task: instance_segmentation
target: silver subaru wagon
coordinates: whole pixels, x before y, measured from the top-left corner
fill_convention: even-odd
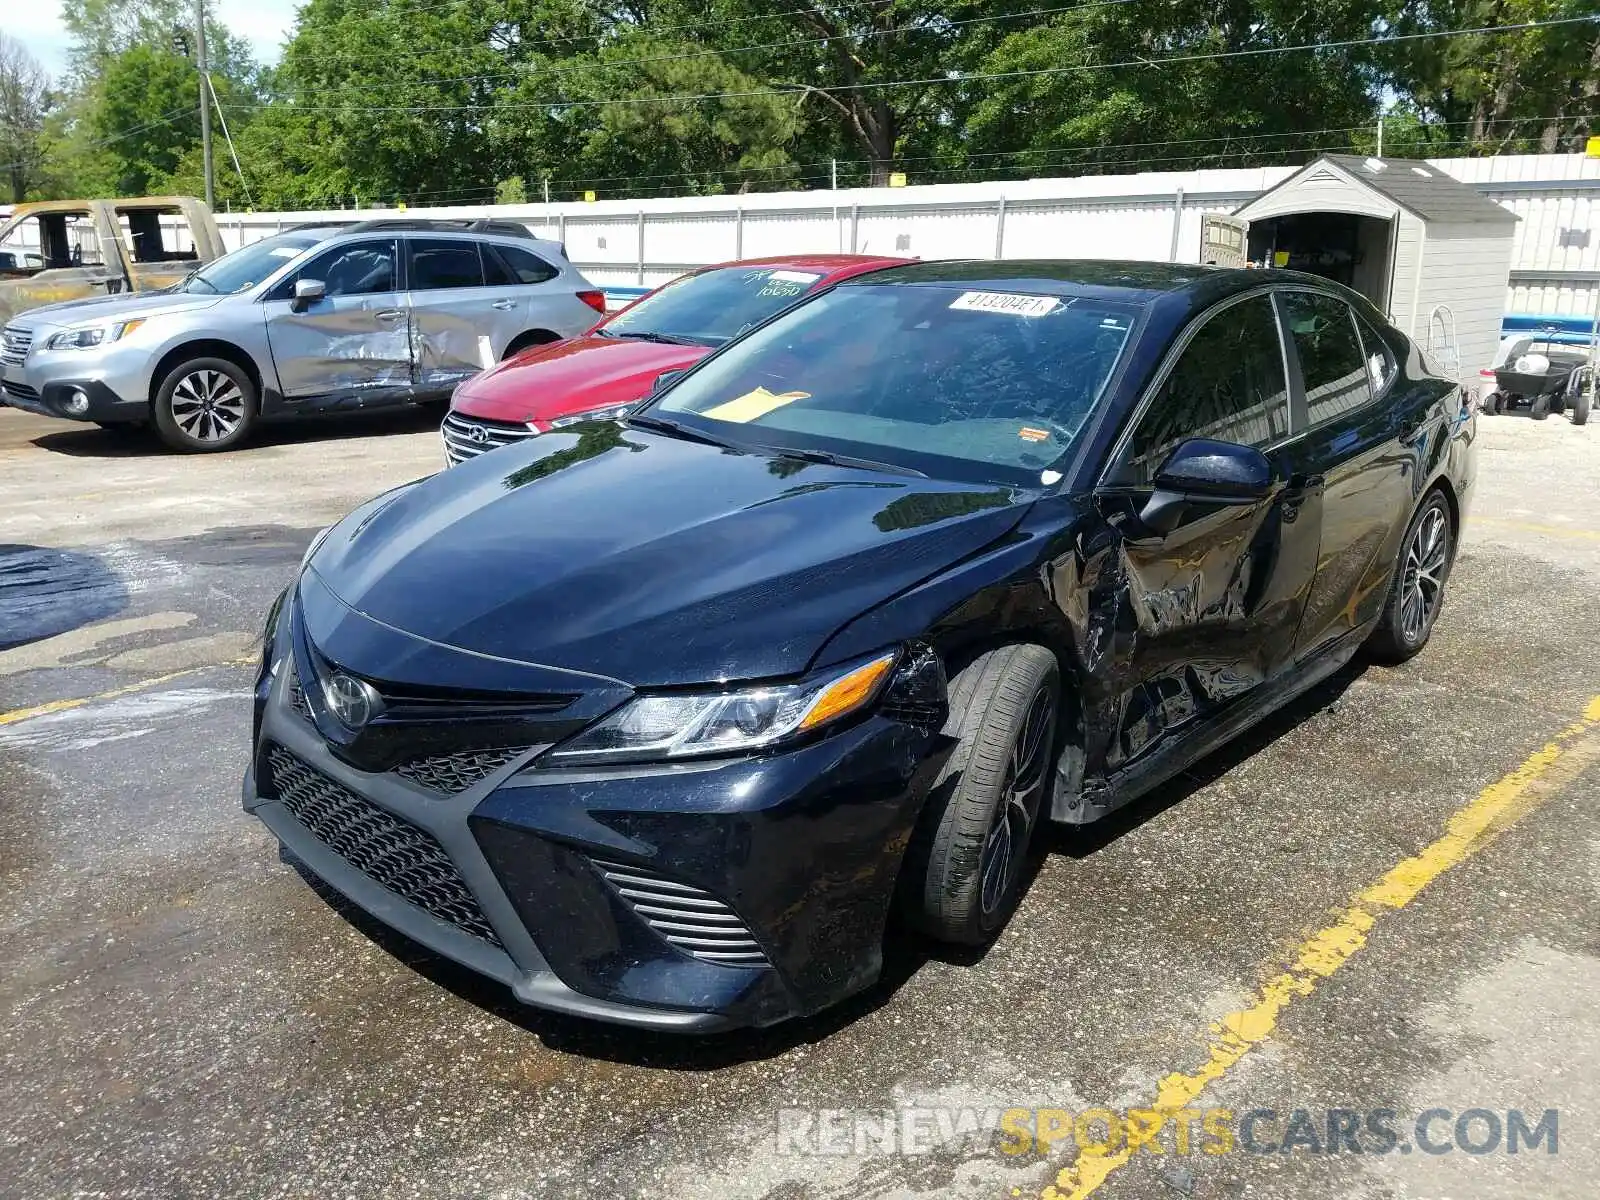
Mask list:
[[[81,300],[30,310],[5,327],[0,345],[0,400],[35,413],[126,430],[152,423],[166,444],[181,451],[218,451],[238,446],[260,419],[446,400],[457,382],[524,348],[580,334],[604,314],[604,297],[568,262],[561,244],[532,237],[520,224],[486,220],[467,223],[393,220],[294,228],[226,254],[164,292]]]

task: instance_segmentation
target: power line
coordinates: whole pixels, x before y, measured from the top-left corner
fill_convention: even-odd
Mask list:
[[[802,84],[742,91],[658,96],[615,97],[606,99],[470,105],[305,106],[290,105],[300,111],[360,113],[377,112],[423,113],[427,112],[562,111],[611,105],[630,105],[752,98],[779,95],[804,95],[811,91],[826,93],[857,92],[899,88],[1079,74],[1087,72],[1256,57],[1463,36],[1485,36],[1600,22],[1600,14],[1493,26],[1487,26],[1270,47],[1262,47],[1058,67],[1023,69],[999,72],[957,72],[926,78],[856,83],[814,88]],[[242,109],[263,109],[270,105],[235,105]]]
[[[554,76],[641,65],[739,54],[800,46],[817,46],[857,37],[851,33],[788,40],[723,49],[711,49],[617,60],[601,60],[576,66],[556,68],[539,68],[535,76],[526,70],[414,80],[399,79],[392,84],[350,88],[295,89],[295,95],[382,91],[394,87],[417,87],[448,83],[477,82],[500,79],[536,78],[541,80]],[[943,22],[937,30],[925,25],[904,24],[880,30],[870,30],[860,35],[860,41],[910,32],[942,32],[959,27],[1084,11],[1135,3],[1140,0],[1087,0],[1087,2],[1032,10],[1026,12],[975,17]]]
[[[619,22],[600,33],[571,35],[515,42],[514,47],[519,50],[544,46],[566,45],[583,41],[601,41],[616,34],[624,28],[630,31],[645,31],[657,36],[668,36],[691,30],[718,28],[760,21],[776,20],[818,11],[814,4],[774,13],[711,21],[694,22],[671,26],[650,26],[628,22]],[[460,54],[475,53],[491,48],[486,46],[458,46],[401,53],[380,52],[385,59],[429,57],[453,53]],[[395,15],[405,16],[448,6],[463,0],[447,0],[444,4],[417,9],[396,11]],[[867,7],[886,7],[894,0],[860,0]],[[355,19],[364,20],[387,14],[355,14]]]

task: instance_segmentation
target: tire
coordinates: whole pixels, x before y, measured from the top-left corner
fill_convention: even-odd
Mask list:
[[[1443,602],[1445,589],[1456,549],[1456,531],[1449,504],[1441,490],[1430,491],[1408,525],[1397,559],[1383,613],[1366,646],[1375,659],[1393,664],[1410,659],[1426,645]],[[1430,578],[1434,581],[1431,591],[1427,585]]]
[[[1581,390],[1571,398],[1571,424],[1579,426],[1585,425],[1589,417],[1592,401],[1592,396],[1588,390]]]
[[[257,390],[245,372],[235,362],[215,357],[201,357],[182,362],[172,369],[161,383],[153,404],[153,416],[159,437],[172,449],[188,453],[220,452],[240,445],[252,431],[259,413]]]
[[[1492,391],[1484,398],[1480,405],[1480,412],[1489,415],[1498,415],[1504,412],[1505,399],[1499,391]]]
[[[521,352],[534,346],[545,345],[561,340],[559,336],[551,331],[541,330],[523,332],[515,338],[508,345],[502,357],[502,361],[509,359]]]
[[[1059,669],[1054,654],[1038,645],[1011,645],[983,655],[950,680],[950,716],[945,728],[958,742],[933,786],[908,853],[908,897],[913,922],[935,938],[962,945],[983,945],[1002,929],[1019,899],[1028,846],[1054,779],[1054,756],[1060,699]]]
[[[1530,408],[1530,415],[1533,420],[1546,420],[1550,413],[1550,396],[1542,394],[1533,398]]]

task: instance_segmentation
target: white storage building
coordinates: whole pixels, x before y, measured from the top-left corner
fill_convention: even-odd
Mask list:
[[[1284,266],[1330,277],[1365,294],[1401,328],[1465,380],[1475,381],[1479,367],[1490,363],[1499,340],[1518,217],[1428,162],[1325,154],[1238,209],[1234,216],[1248,223],[1248,257],[1257,264]]]

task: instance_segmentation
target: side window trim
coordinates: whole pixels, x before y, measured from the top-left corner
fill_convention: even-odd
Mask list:
[[[1310,428],[1309,404],[1306,397],[1303,374],[1298,352],[1291,334],[1284,298],[1289,289],[1276,286],[1272,291],[1272,306],[1277,324],[1280,346],[1284,359],[1289,408],[1288,435],[1285,442],[1295,439]]]
[[[1282,286],[1268,284],[1227,297],[1193,317],[1167,350],[1157,370],[1132,408],[1130,415],[1105,458],[1094,487],[1126,488],[1130,485],[1111,482],[1141,420],[1162,390],[1183,354],[1202,328],[1214,318],[1234,306],[1257,298],[1268,297],[1276,326],[1285,374],[1286,394],[1298,385],[1298,374],[1289,370],[1286,327],[1279,317],[1277,301],[1272,296]],[[1287,435],[1262,447],[1265,454],[1296,438],[1291,411],[1286,414]]]

